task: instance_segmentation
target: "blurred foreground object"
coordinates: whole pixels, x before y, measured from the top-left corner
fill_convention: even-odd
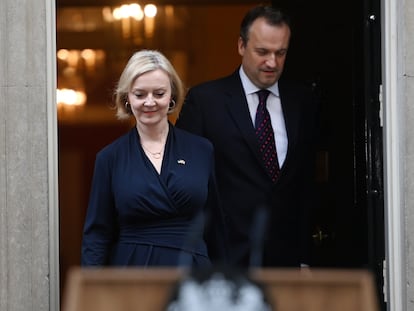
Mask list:
[[[166,311],[262,311],[275,311],[270,305],[268,300],[266,291],[263,285],[253,280],[246,274],[240,271],[227,268],[225,269],[214,268],[210,270],[205,270],[194,271],[188,276],[183,278],[176,287],[175,291],[171,300],[166,307]]]

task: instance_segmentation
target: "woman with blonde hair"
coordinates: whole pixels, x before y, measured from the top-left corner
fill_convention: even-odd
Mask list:
[[[88,208],[84,226],[82,245],[82,266],[184,266],[199,267],[210,266],[215,257],[222,258],[225,247],[224,223],[217,196],[214,173],[214,156],[212,144],[206,139],[174,127],[167,116],[182,105],[184,93],[182,82],[172,65],[161,52],[150,50],[142,50],[132,55],[122,73],[115,91],[115,102],[118,119],[135,118],[135,126],[128,132],[104,148],[97,154]]]

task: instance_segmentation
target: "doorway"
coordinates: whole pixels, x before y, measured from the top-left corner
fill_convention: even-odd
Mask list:
[[[340,4],[327,1],[312,2],[296,0],[274,0],[273,5],[280,6],[289,12],[295,26],[284,74],[306,82],[312,86],[319,103],[320,119],[320,136],[317,166],[317,182],[319,191],[320,203],[313,215],[313,265],[323,267],[362,268],[371,270],[376,275],[379,300],[383,303],[383,263],[385,258],[382,148],[382,127],[380,118],[381,52],[380,1],[348,1]]]
[[[274,0],[272,4],[286,9],[291,16],[294,25],[291,45],[284,74],[303,81],[312,86],[319,102],[321,132],[318,152],[317,175],[320,203],[313,215],[313,264],[320,267],[369,268],[377,276],[378,292],[382,296],[382,266],[385,251],[384,238],[382,171],[382,143],[378,96],[381,70],[380,57],[380,41],[379,11],[379,1],[356,0],[340,3],[326,1]],[[58,59],[59,81],[61,88],[74,87],[88,95],[86,106],[59,108],[59,173],[61,286],[63,287],[67,270],[80,262],[80,247],[82,226],[86,208],[95,155],[97,151],[129,128],[130,124],[117,122],[109,108],[114,84],[124,63],[132,52],[142,46],[160,49],[171,59],[188,86],[233,72],[239,61],[236,45],[240,20],[247,9],[259,3],[254,1],[187,1],[164,1],[158,12],[164,22],[169,21],[173,26],[155,26],[154,34],[147,37],[141,28],[141,35],[135,38],[131,27],[128,36],[123,33],[122,21],[104,22],[102,10],[107,7],[114,9],[116,1],[101,0],[85,5],[85,1],[57,0],[57,49],[80,54],[88,50],[95,51],[94,66],[89,67],[86,58],[79,57],[75,69],[76,79],[63,79],[74,70],[67,66],[69,59]],[[175,29],[174,31],[161,33],[163,29]],[[168,19],[172,11],[175,19]],[[220,16],[232,16],[225,19]]]
[[[146,33],[144,25],[136,23],[129,17],[126,21],[107,18],[105,14],[112,13],[120,6],[119,1],[102,0],[90,2],[71,0],[57,0],[57,51],[58,87],[60,91],[78,94],[79,102],[73,103],[58,100],[59,181],[60,239],[60,261],[61,289],[65,284],[67,271],[73,266],[79,265],[82,229],[87,206],[95,156],[98,151],[130,128],[130,123],[116,120],[114,112],[111,108],[112,93],[119,75],[127,60],[134,51],[143,47],[158,49],[169,58],[188,87],[200,82],[227,74],[238,66],[237,40],[240,20],[247,10],[260,2],[254,1],[205,1],[196,5],[191,1],[181,1],[176,5],[171,1],[157,7],[157,14],[154,20],[153,33]],[[231,16],[227,20],[223,16]]]

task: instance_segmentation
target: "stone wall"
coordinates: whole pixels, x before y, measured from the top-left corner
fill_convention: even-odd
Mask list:
[[[50,299],[51,285],[55,286],[58,275],[50,275],[52,249],[50,241],[50,212],[53,208],[51,200],[54,196],[49,189],[55,189],[55,181],[50,179],[53,156],[53,128],[51,131],[50,106],[53,83],[53,72],[50,67],[50,48],[53,44],[51,21],[54,17],[54,0],[1,0],[0,5],[0,310],[7,311],[52,310],[51,300],[56,306],[56,298]]]
[[[403,193],[405,194],[405,255],[405,267],[407,274],[406,286],[407,294],[407,305],[406,310],[414,310],[414,219],[414,125],[414,35],[414,1],[405,1],[403,11],[405,15],[403,19],[404,20],[403,29],[404,29],[402,38],[404,43],[404,47],[402,55],[404,55],[403,65],[404,71],[402,74],[405,88],[403,97],[405,116],[405,130],[406,136],[405,147],[406,151],[405,158],[405,189]]]

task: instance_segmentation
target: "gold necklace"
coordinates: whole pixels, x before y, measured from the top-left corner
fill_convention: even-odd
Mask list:
[[[164,141],[163,145],[160,151],[156,152],[152,152],[151,150],[147,149],[141,141],[141,145],[144,150],[145,151],[151,155],[154,159],[159,159],[162,157],[165,146],[166,141],[167,137],[167,135],[169,134],[165,135],[165,130],[162,134],[161,132],[161,137],[164,137],[160,142]],[[167,127],[166,132],[168,133],[169,127],[168,129]],[[138,132],[139,134],[139,129]]]
[[[152,157],[156,159],[160,159],[162,155],[164,147],[158,152],[152,152],[146,148],[143,144],[141,144],[144,150],[151,154]]]

